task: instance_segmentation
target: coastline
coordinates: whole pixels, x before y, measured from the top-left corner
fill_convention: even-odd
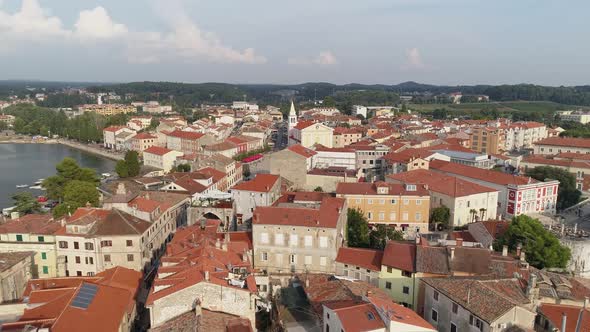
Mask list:
[[[75,149],[88,153],[99,156],[116,161],[125,159],[123,154],[117,153],[112,152],[80,143],[64,140],[57,139],[39,140],[35,140],[24,138],[14,138],[6,140],[0,140],[0,144],[59,144]]]

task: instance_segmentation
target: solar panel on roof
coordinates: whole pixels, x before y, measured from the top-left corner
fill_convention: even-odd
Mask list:
[[[71,306],[83,309],[87,309],[90,304],[94,298],[96,294],[98,289],[97,285],[84,283],[81,287],[76,296],[72,301]]]

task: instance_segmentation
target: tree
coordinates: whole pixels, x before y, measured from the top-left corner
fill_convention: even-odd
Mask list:
[[[442,205],[432,210],[430,218],[430,222],[436,225],[440,225],[445,228],[448,228],[450,219],[450,209],[444,205]]]
[[[12,198],[15,202],[15,207],[14,212],[18,212],[21,215],[41,212],[41,206],[34,196],[29,192],[20,192],[13,195]]]
[[[180,164],[176,167],[176,171],[179,172],[190,172],[191,170],[191,165],[189,164]]]
[[[369,234],[369,239],[370,247],[374,249],[378,249],[383,250],[385,246],[389,240],[403,240],[403,232],[397,231],[393,228],[386,225],[378,224]]]
[[[156,117],[153,117],[150,122],[150,124],[148,128],[148,130],[154,130],[159,126],[160,122]]]
[[[324,98],[323,101],[322,105],[325,107],[334,107],[336,106],[336,102],[333,96],[328,96]]]
[[[363,212],[357,209],[348,209],[347,216],[347,235],[348,245],[352,247],[362,247],[364,248],[369,247],[369,229],[368,222],[363,213]]]
[[[48,178],[43,181],[43,185],[47,190],[47,196],[52,199],[60,201],[63,201],[63,192],[64,188],[68,182],[75,180],[92,183],[96,187],[100,182],[94,170],[89,168],[81,168],[73,158],[64,158],[61,162],[56,165],[57,174]]]
[[[6,123],[2,121],[1,123],[0,121],[0,131],[2,131],[8,129],[8,127],[7,123]]]
[[[323,192],[323,188],[321,186],[317,186],[314,190],[314,192]]]
[[[474,222],[476,218],[477,214],[477,210],[475,209],[470,209],[469,214],[470,212],[471,218],[471,222]]]
[[[139,160],[139,157],[137,151],[131,150],[132,151],[128,151],[125,155],[125,163],[127,164],[128,174],[131,177],[139,176],[141,167]]]
[[[574,175],[565,170],[548,166],[540,166],[527,170],[526,175],[543,182],[547,179],[559,180],[559,187],[556,208],[560,210],[567,208],[578,203],[580,199],[581,193],[576,187],[576,180]]]
[[[63,202],[56,207],[53,212],[54,217],[58,218],[68,213],[72,213],[78,208],[86,206],[86,205],[97,206],[99,202],[99,194],[97,188],[93,183],[78,180],[74,180],[67,183],[63,191]]]
[[[570,249],[560,244],[556,236],[543,227],[539,220],[525,215],[521,215],[514,218],[506,231],[502,236],[498,238],[494,244],[495,250],[500,250],[504,245],[508,246],[509,250],[515,250],[518,245],[522,245],[522,248],[526,254],[527,261],[533,266],[539,269],[550,268],[565,268],[568,262],[571,258],[571,253]]]
[[[116,164],[115,170],[116,172],[120,178],[125,178],[129,176],[129,172],[126,161],[124,160],[119,160]]]
[[[480,220],[484,220],[484,218],[486,214],[487,209],[485,208],[480,208],[479,210],[480,216]]]

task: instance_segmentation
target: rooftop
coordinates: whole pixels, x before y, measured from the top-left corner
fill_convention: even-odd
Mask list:
[[[325,197],[322,201],[319,209],[306,207],[278,207],[274,206],[268,207],[258,207],[254,210],[253,225],[267,224],[270,225],[279,225],[328,228],[336,228],[340,216],[345,203],[345,199],[330,197]]]
[[[253,180],[249,181],[244,181],[237,184],[230,189],[234,190],[251,191],[258,192],[270,192],[273,187],[280,179],[280,175],[266,174],[257,174]]]
[[[392,195],[415,196],[429,196],[428,190],[423,186],[417,184],[415,190],[407,190],[410,188],[406,185],[382,182],[372,183],[340,183],[337,185],[336,192],[339,195]],[[379,193],[377,188],[387,188],[387,193]]]
[[[375,271],[381,271],[381,263],[383,256],[383,251],[379,250],[359,248],[355,248],[341,247],[338,252],[336,259],[336,262],[357,266],[367,269]]]
[[[439,160],[434,160],[430,162],[430,168],[437,171],[475,179],[490,183],[494,183],[500,185],[525,185],[535,183],[539,182],[538,181],[529,177],[518,176],[501,172],[483,169]]]
[[[490,192],[497,192],[497,190],[455,177],[432,171],[419,169],[407,172],[389,175],[386,177],[403,183],[424,184],[428,185],[428,189],[452,197],[461,197],[483,193]]]
[[[551,137],[532,143],[535,145],[545,145],[556,146],[567,147],[586,148],[590,148],[590,139],[583,138],[555,137]]]
[[[16,252],[6,252],[0,253],[0,272],[3,272],[11,268],[15,265],[29,257],[33,256],[36,253],[32,251],[18,251]]]

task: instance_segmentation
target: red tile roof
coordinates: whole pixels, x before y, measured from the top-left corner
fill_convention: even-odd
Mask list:
[[[156,146],[152,146],[143,151],[145,155],[145,153],[152,154],[162,156],[168,153],[174,151],[163,147]]]
[[[327,197],[323,199],[319,209],[298,207],[257,207],[254,211],[253,224],[257,225],[261,224],[299,226],[306,227],[336,228],[341,213],[346,213],[343,209],[346,200],[339,198]]]
[[[302,156],[306,158],[309,158],[317,154],[318,153],[310,149],[306,148],[299,144],[297,144],[295,145],[289,146],[287,149]]]
[[[416,190],[412,191],[407,190],[405,185],[392,183],[380,182],[375,183],[338,183],[336,190],[337,195],[381,195],[385,196],[390,195],[419,196],[429,196],[428,190],[422,185],[416,185]],[[377,187],[388,187],[388,194],[378,194]]]
[[[590,161],[590,154],[577,153],[569,152],[564,152],[556,155],[554,158],[575,160]]]
[[[183,139],[188,139],[195,140],[199,139],[205,135],[202,133],[184,131],[178,130],[176,130],[168,134],[168,136],[177,137]]]
[[[297,123],[297,125],[293,128],[300,130],[304,129],[311,126],[316,123],[313,121],[301,121]]]
[[[497,192],[497,190],[492,188],[487,187],[452,176],[448,176],[434,171],[420,169],[412,171],[389,175],[386,177],[403,183],[418,184],[424,184],[428,185],[428,189],[432,191],[444,194],[451,197],[461,197],[483,193],[490,192]]]
[[[522,162],[526,163],[544,165],[563,167],[586,168],[590,168],[590,161],[578,161],[567,159],[556,159],[546,158],[542,156],[533,155],[523,158]]]
[[[109,126],[111,127],[104,128],[103,131],[112,132],[116,132],[124,128],[127,128],[123,126]]]
[[[500,185],[523,185],[537,183],[537,180],[527,177],[513,175],[501,172],[483,169],[439,160],[432,160],[430,163],[430,168],[437,171],[471,178]]]
[[[416,244],[409,242],[389,241],[386,246],[384,252],[382,260],[383,265],[401,270],[412,272],[416,272]]]
[[[387,318],[392,321],[413,326],[421,327],[426,329],[430,329],[434,332],[436,329],[411,309],[405,307],[396,303],[389,298],[385,298],[380,296],[369,295],[367,298],[377,309],[380,312]]]
[[[138,140],[143,139],[157,139],[157,136],[153,135],[149,133],[143,132],[144,133],[139,133],[132,138]]]
[[[54,234],[56,232],[61,228],[61,224],[53,219],[52,214],[39,215],[41,214],[29,214],[14,220],[10,220],[4,223],[0,224],[0,233],[4,234],[9,233],[22,233],[46,235]]]
[[[335,312],[339,319],[343,329],[346,331],[371,331],[385,328],[385,325],[372,304],[368,303],[356,303],[349,301],[333,302],[324,305]]]
[[[336,261],[343,264],[347,264],[357,266],[375,271],[381,271],[381,262],[383,255],[383,251],[379,250],[359,248],[353,248],[341,247],[338,252],[336,259]]]
[[[585,311],[582,307],[569,305],[559,304],[542,303],[539,308],[539,312],[549,320],[556,329],[561,329],[563,315],[565,314],[567,318],[566,330],[560,332],[575,332],[580,312],[584,310],[584,314],[582,316],[580,331],[590,331],[590,309],[586,308]]]
[[[264,192],[268,193],[279,180],[281,176],[270,174],[257,174],[253,180],[249,181],[245,181],[238,184],[231,188],[233,190],[238,190],[260,192]]]
[[[547,145],[554,146],[569,147],[586,148],[590,148],[590,139],[582,138],[570,138],[554,137],[550,137],[533,143],[535,145]]]

